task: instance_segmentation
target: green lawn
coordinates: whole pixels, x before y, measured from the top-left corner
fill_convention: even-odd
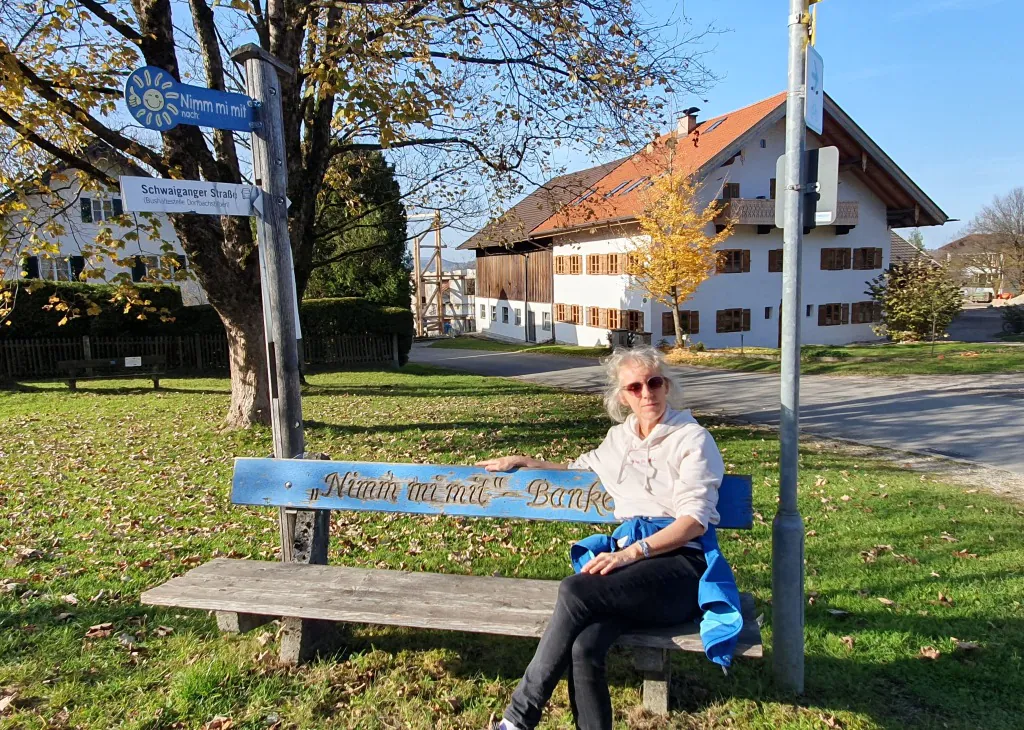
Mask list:
[[[569,345],[536,345],[524,343],[508,343],[479,337],[464,336],[455,338],[439,339],[432,343],[431,347],[447,349],[460,349],[502,352],[515,352],[536,353],[591,358],[603,357],[610,354],[610,349],[605,347],[589,347]]]
[[[1024,371],[1024,350],[1020,346],[953,342],[935,343],[934,350],[930,343],[834,346],[805,345],[801,349],[801,372],[807,374],[857,375],[974,374]],[[767,359],[763,356],[777,358],[780,350],[765,348],[745,348],[742,356],[738,347],[705,353],[684,351],[669,353],[669,360],[674,363],[744,371],[777,372],[780,366],[777,359]]]
[[[529,640],[365,626],[351,627],[344,652],[298,669],[277,666],[274,628],[240,637],[218,635],[214,620],[202,612],[142,607],[138,593],[217,555],[272,559],[277,542],[276,511],[228,504],[232,457],[265,455],[271,450],[269,430],[220,432],[229,386],[224,379],[166,380],[167,390],[154,393],[146,381],[90,383],[73,394],[61,385],[39,385],[18,393],[0,392],[0,563],[0,729],[213,730],[215,716],[232,718],[231,729],[478,728],[507,701],[536,644]],[[619,728],[1019,729],[1024,708],[1024,544],[1024,506],[883,464],[810,449],[801,454],[801,508],[807,524],[807,696],[794,703],[771,680],[770,529],[777,489],[777,444],[766,431],[710,423],[732,472],[753,474],[757,523],[750,532],[722,532],[723,549],[734,565],[741,588],[753,592],[765,620],[766,659],[739,662],[727,678],[700,654],[675,657],[674,692],[678,703],[668,723],[639,714],[640,680],[623,655],[613,654],[609,669]],[[309,447],[339,458],[467,463],[484,456],[520,451],[563,460],[599,443],[607,427],[598,398],[408,366],[400,373],[313,374],[304,402]],[[554,579],[568,573],[567,545],[594,528],[580,525],[341,514],[335,516],[331,561],[353,565]],[[541,727],[572,727],[563,683]],[[957,648],[957,639],[978,648]]]

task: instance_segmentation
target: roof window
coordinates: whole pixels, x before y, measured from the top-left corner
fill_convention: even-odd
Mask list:
[[[629,184],[632,180],[626,180],[604,195],[605,198],[610,198],[621,190]]]
[[[702,135],[706,135],[713,131],[724,122],[728,117],[717,120],[713,123],[706,129],[701,132]]]
[[[621,195],[625,195],[629,193],[648,180],[650,178],[645,176],[637,180],[630,185],[619,194]]]

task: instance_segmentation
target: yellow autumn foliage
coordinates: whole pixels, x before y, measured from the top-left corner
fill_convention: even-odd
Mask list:
[[[638,216],[639,233],[632,240],[634,248],[628,259],[627,272],[654,299],[674,310],[677,344],[681,345],[683,333],[677,310],[714,271],[717,257],[716,247],[731,236],[733,228],[731,221],[719,232],[715,232],[714,221],[722,210],[717,200],[704,205],[699,198],[699,183],[688,174],[670,169],[657,178],[647,192],[643,210]]]

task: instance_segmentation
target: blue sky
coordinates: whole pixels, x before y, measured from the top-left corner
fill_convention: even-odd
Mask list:
[[[949,216],[963,221],[921,229],[931,249],[954,239],[983,204],[1017,186],[1024,186],[1024,149],[1020,133],[1024,126],[1024,0],[825,0],[818,4],[818,49],[825,60],[825,90]],[[728,31],[710,40],[715,50],[705,61],[722,80],[702,98],[678,99],[680,106],[697,105],[706,119],[785,90],[788,0],[639,0],[638,4],[654,17],[677,17],[683,9],[697,27],[711,21]],[[580,156],[564,160],[570,171],[594,164]],[[448,245],[454,246],[466,237],[453,234],[445,237]],[[462,258],[449,250],[445,258]]]

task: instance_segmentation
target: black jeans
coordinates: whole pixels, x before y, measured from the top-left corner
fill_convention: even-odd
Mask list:
[[[569,697],[573,714],[579,730],[609,730],[612,726],[612,709],[605,671],[605,659],[608,650],[620,635],[632,629],[671,625],[693,619],[698,611],[697,595],[699,580],[706,567],[702,551],[685,548],[668,554],[637,562],[604,576],[582,573],[569,576],[561,582],[554,612],[535,653],[503,716],[522,730],[532,730],[539,722],[543,709],[561,676],[568,670]]]

